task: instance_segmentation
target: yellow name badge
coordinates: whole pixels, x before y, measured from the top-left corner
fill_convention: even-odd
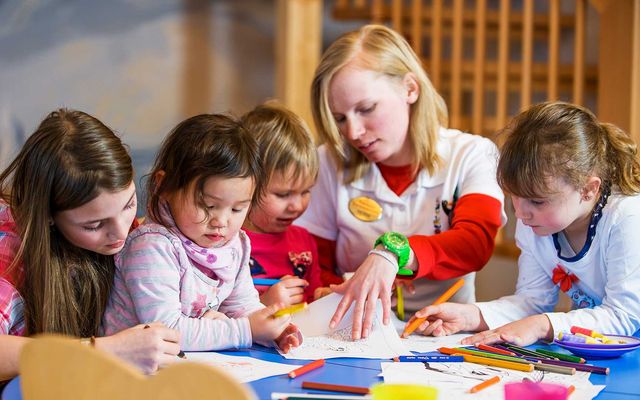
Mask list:
[[[362,196],[350,200],[348,207],[350,212],[358,219],[365,222],[370,222],[378,220],[382,217],[382,207],[374,200],[370,198]]]

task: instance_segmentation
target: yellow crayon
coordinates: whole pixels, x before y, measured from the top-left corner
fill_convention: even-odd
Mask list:
[[[303,301],[303,303],[294,304],[294,305],[279,310],[272,315],[275,318],[290,314],[292,314],[303,310],[307,307],[307,303]]]
[[[396,286],[397,292],[397,312],[398,318],[403,322],[405,318],[404,305],[402,288],[401,284]]]

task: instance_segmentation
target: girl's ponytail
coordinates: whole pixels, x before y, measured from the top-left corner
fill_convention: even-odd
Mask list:
[[[626,195],[633,195],[640,192],[640,163],[638,159],[637,146],[634,142],[623,130],[612,124],[605,123],[601,123],[600,127],[605,136],[606,146],[605,160],[609,169],[608,174],[614,187],[617,186],[620,192]]]

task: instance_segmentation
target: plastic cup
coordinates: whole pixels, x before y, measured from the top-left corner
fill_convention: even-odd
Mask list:
[[[437,400],[437,390],[433,387],[421,385],[405,384],[385,384],[383,383],[373,386],[370,390],[374,400],[396,400],[401,399],[424,400]]]
[[[520,382],[516,383],[509,383],[504,385],[505,396],[505,400],[519,400],[523,399],[532,400],[566,400],[568,397],[568,388],[564,386],[556,384],[529,382]]]

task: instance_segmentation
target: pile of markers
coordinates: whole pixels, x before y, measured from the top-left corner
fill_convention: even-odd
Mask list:
[[[559,333],[557,341],[561,342],[568,343],[606,345],[612,345],[625,344],[625,341],[611,339],[604,335],[589,329],[573,326],[572,326],[569,333],[563,332]]]

